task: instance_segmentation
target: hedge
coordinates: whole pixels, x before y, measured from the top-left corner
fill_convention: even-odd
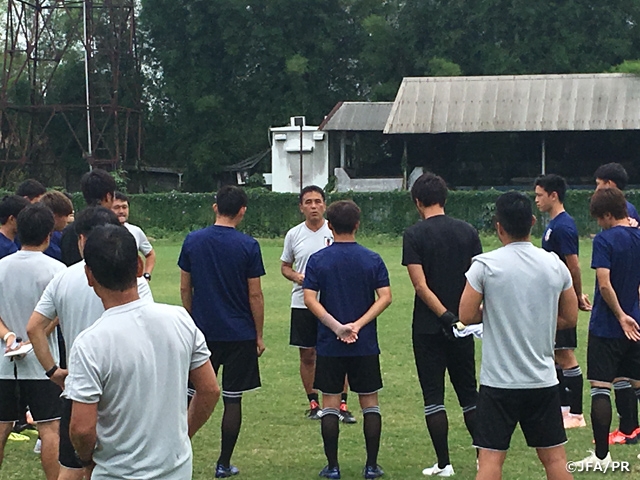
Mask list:
[[[214,193],[185,193],[171,192],[159,194],[141,194],[131,195],[131,223],[155,232],[185,232],[205,227],[214,220],[211,206],[214,201]],[[362,213],[360,233],[368,235],[381,235],[400,236],[405,228],[418,220],[418,214],[411,201],[409,193],[404,191],[379,193],[333,193],[328,195],[327,202],[351,198],[361,207]],[[281,237],[293,226],[303,220],[298,208],[298,198],[296,194],[276,193],[263,189],[248,189],[249,202],[246,216],[239,228],[246,233],[258,237]],[[493,189],[480,191],[450,191],[445,210],[449,215],[465,220],[484,232],[493,232],[492,222],[495,200],[503,192]],[[575,218],[580,234],[584,236],[598,232],[599,228],[587,211],[592,190],[569,190],[565,200],[565,209]],[[534,205],[534,213],[539,219],[533,231],[534,235],[540,236],[548,219],[538,213]],[[626,196],[633,204],[640,205],[640,191],[626,191]],[[78,209],[84,206],[81,194],[74,194],[74,203]],[[532,200],[534,193],[528,192]]]

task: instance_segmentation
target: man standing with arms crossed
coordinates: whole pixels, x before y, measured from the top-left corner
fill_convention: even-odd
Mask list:
[[[183,244],[178,263],[181,270],[180,292],[183,306],[192,316],[196,324],[204,334],[211,353],[211,361],[217,375],[220,365],[224,366],[222,378],[222,393],[224,408],[221,430],[221,452],[216,464],[215,478],[224,478],[239,474],[239,469],[230,463],[240,430],[242,421],[241,404],[243,392],[261,387],[258,358],[266,350],[263,339],[264,303],[260,279],[265,273],[259,245],[255,239],[236,230],[247,210],[247,195],[241,188],[234,186],[224,186],[219,189],[213,209],[216,215],[214,225],[188,234]]]
[[[304,303],[302,284],[304,280],[306,265],[310,256],[333,243],[333,235],[323,215],[326,209],[325,194],[320,187],[313,185],[302,188],[299,203],[300,212],[305,216],[305,221],[288,231],[284,241],[281,270],[282,275],[293,282],[291,309],[290,346],[298,347],[300,355],[300,375],[310,406],[307,418],[315,420],[320,418],[321,412],[319,404],[318,392],[313,387],[316,356],[317,319],[307,308]],[[342,395],[340,410],[340,418],[345,423],[356,423],[355,419],[346,407],[347,395],[346,388]]]
[[[581,273],[578,255],[579,251],[579,242],[578,231],[574,220],[565,210],[563,204],[567,188],[566,180],[558,175],[550,174],[536,178],[535,184],[535,202],[540,211],[549,214],[551,220],[544,232],[542,240],[542,249],[555,253],[567,266],[571,274],[573,285],[578,301],[579,310],[590,311],[591,307],[587,295],[582,293]],[[586,427],[582,407],[583,375],[574,352],[577,347],[577,328],[560,330],[556,333],[555,352],[555,358],[562,371],[558,373],[561,391],[561,402],[566,395],[566,403],[563,403],[563,420],[565,429],[581,427]]]

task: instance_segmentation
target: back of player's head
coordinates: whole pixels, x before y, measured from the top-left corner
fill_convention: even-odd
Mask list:
[[[563,204],[566,193],[567,188],[567,184],[565,180],[562,176],[555,174],[549,174],[540,176],[535,180],[534,187],[539,186],[549,195],[553,193],[553,192],[557,193],[558,199]]]
[[[137,284],[138,261],[138,253],[135,239],[126,228],[109,224],[95,227],[89,235],[85,244],[83,253],[86,264],[97,282],[108,290],[117,291],[123,291],[133,287]]]
[[[248,199],[246,192],[242,188],[232,185],[225,185],[219,189],[216,195],[216,202],[218,214],[227,217],[234,217],[239,213],[241,209],[247,205]]]
[[[18,186],[16,191],[16,195],[28,198],[31,201],[41,196],[46,193],[46,188],[38,181],[34,179],[28,179],[23,182]]]
[[[114,178],[109,173],[102,169],[93,169],[93,170],[84,174],[81,179],[81,189],[86,203],[90,206],[97,205],[109,194],[113,195],[116,189],[116,183]]]
[[[129,203],[129,197],[123,193],[118,191],[116,191],[114,197],[115,200],[118,200],[124,202]]]
[[[22,245],[29,246],[38,246],[42,245],[53,230],[55,222],[52,211],[46,206],[40,203],[37,203],[29,205],[20,212],[17,218],[17,229],[18,237]]]
[[[349,234],[355,231],[360,220],[360,209],[354,201],[347,200],[333,202],[327,209],[327,219],[331,227],[336,234]]]
[[[57,216],[67,216],[73,214],[73,205],[68,196],[61,192],[52,190],[44,194],[39,202],[46,206]]]
[[[416,180],[411,189],[411,193],[414,203],[418,200],[425,208],[436,204],[444,207],[446,201],[448,190],[446,183],[443,178],[430,172],[427,172],[422,175]]]
[[[522,239],[529,236],[532,225],[532,205],[530,199],[524,194],[517,192],[508,192],[501,195],[496,201],[496,219],[500,224],[506,233],[513,239]]]
[[[308,193],[313,192],[319,193],[322,197],[323,201],[326,201],[326,197],[325,193],[323,189],[316,185],[310,185],[303,188],[299,196],[299,204],[303,203],[304,196]]]
[[[92,206],[94,207],[89,207],[80,212],[76,217],[73,225],[78,236],[82,235],[86,237],[90,234],[93,229],[99,226],[103,226],[109,224],[116,226],[120,226],[121,225],[116,214],[107,208],[99,206]]]
[[[28,200],[22,196],[16,195],[8,195],[3,198],[0,202],[0,225],[6,224],[8,220],[11,216],[17,218],[20,212],[31,203]]]
[[[617,221],[626,218],[628,214],[627,211],[626,200],[621,190],[613,187],[607,187],[595,191],[590,200],[590,214],[595,218],[603,218],[607,213],[614,217]]]
[[[628,183],[628,175],[625,169],[621,164],[614,162],[602,165],[595,171],[594,178],[614,182],[617,188],[621,190],[624,190]]]

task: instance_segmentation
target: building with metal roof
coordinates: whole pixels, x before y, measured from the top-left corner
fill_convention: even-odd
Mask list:
[[[334,131],[383,131],[392,108],[394,102],[338,102],[319,126],[319,130]]]

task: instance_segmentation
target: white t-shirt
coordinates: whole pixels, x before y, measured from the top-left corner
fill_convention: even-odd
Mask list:
[[[514,242],[496,250],[474,257],[466,276],[471,287],[483,296],[483,339],[480,384],[495,388],[512,389],[550,388],[558,383],[555,370],[554,347],[560,293],[572,287],[571,276],[567,267],[554,253],[547,252],[527,242]]]
[[[281,257],[281,261],[292,264],[295,271],[304,274],[309,257],[320,250],[332,244],[334,239],[331,231],[325,221],[322,227],[318,230],[314,232],[308,228],[305,222],[298,225],[289,230],[285,236],[283,252]],[[304,301],[303,288],[295,282],[293,282],[291,308],[306,308]]]
[[[46,288],[34,310],[53,321],[58,316],[67,351],[67,360],[69,356],[69,352],[78,334],[94,323],[104,312],[104,307],[100,299],[89,285],[85,272],[85,264],[84,260],[71,266],[54,277]],[[141,299],[153,302],[153,297],[147,281],[139,276],[138,281],[138,291]]]
[[[125,222],[124,225],[133,236],[134,236],[139,253],[140,252],[145,256],[149,254],[153,249],[146,235],[140,227]]]
[[[29,319],[40,297],[48,284],[57,273],[67,269],[64,264],[39,252],[21,250],[13,254],[0,259],[0,317],[8,328],[25,341],[28,340],[26,328]],[[14,379],[14,364],[17,368],[18,380],[48,380],[33,351],[24,357],[13,361],[9,358],[0,355],[0,379]],[[55,331],[48,337],[49,349],[57,364],[59,360],[59,353],[57,336]],[[4,342],[0,339],[3,353],[5,348]]]
[[[89,404],[98,403],[97,443],[93,458],[96,464],[91,480],[133,478],[147,478],[157,480],[179,480],[190,479],[192,475],[192,454],[187,422],[187,388],[189,372],[203,365],[209,358],[210,354],[203,335],[184,308],[138,300],[127,304],[108,309],[96,322],[81,333],[71,349],[69,375],[66,379],[66,394],[72,401]]]

